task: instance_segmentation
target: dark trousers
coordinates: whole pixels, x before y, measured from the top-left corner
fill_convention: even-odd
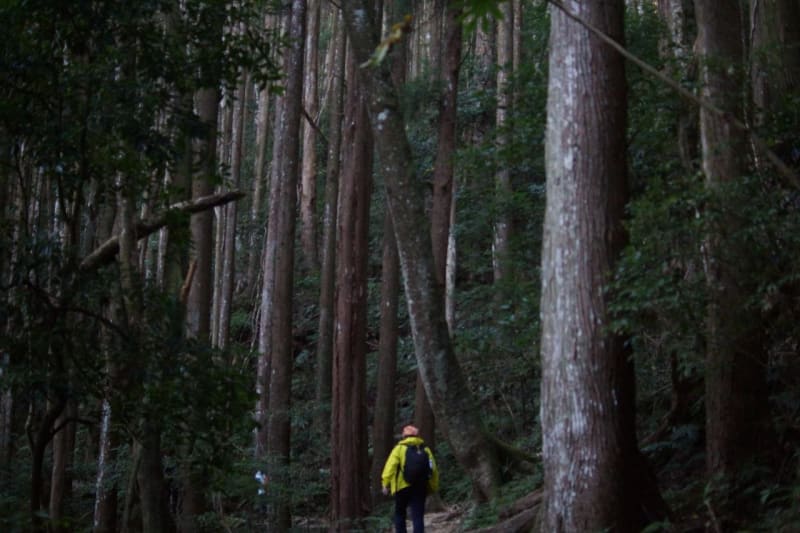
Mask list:
[[[406,509],[410,507],[411,518],[413,526],[413,533],[424,533],[424,519],[425,503],[427,490],[425,485],[415,486],[407,487],[395,493],[395,513],[394,517],[395,529],[397,533],[406,533]]]

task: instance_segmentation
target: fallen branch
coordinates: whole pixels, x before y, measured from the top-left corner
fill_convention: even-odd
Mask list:
[[[146,237],[165,226],[177,215],[198,213],[242,198],[246,195],[240,191],[232,191],[223,193],[206,196],[197,199],[181,202],[174,204],[161,213],[149,219],[136,222],[134,228],[135,238],[138,240]],[[79,266],[81,272],[90,272],[112,261],[119,250],[119,235],[115,235],[107,240],[83,259]]]

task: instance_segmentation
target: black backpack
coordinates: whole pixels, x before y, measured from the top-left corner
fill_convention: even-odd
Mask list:
[[[403,476],[406,482],[410,485],[419,485],[427,482],[430,478],[432,474],[432,470],[430,460],[424,445],[406,445],[406,450],[405,461],[403,471]]]

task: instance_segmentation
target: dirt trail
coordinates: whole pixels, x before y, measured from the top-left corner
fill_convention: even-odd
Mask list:
[[[463,526],[463,510],[458,508],[452,508],[437,512],[426,512],[425,517],[425,529],[426,533],[460,533],[464,531]],[[413,532],[413,527],[409,519],[407,522],[407,530],[409,533]],[[384,533],[394,532],[394,528],[386,529]]]

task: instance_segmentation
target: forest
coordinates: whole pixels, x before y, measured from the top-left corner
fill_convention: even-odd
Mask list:
[[[380,472],[404,425],[413,423],[436,456],[442,490],[428,497],[429,531],[502,533],[799,531],[800,520],[800,0],[73,0],[1,0],[0,49],[0,530],[7,532],[186,532],[391,531],[394,503],[381,493]]]

